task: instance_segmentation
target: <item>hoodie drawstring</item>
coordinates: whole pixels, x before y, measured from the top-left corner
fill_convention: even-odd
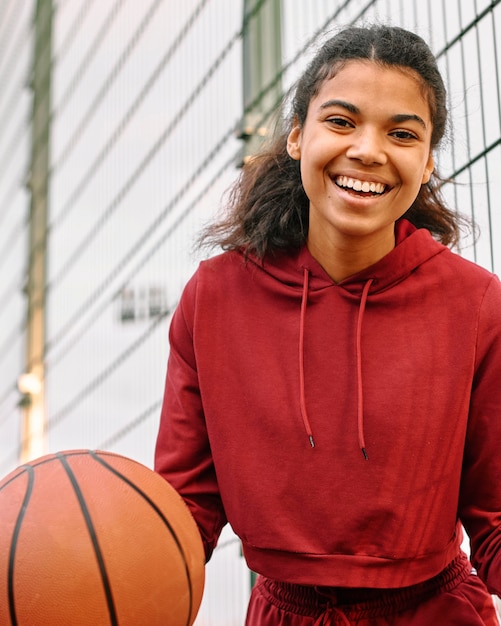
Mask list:
[[[365,283],[360,302],[358,318],[357,324],[356,343],[357,373],[357,416],[358,436],[359,446],[366,460],[368,460],[368,455],[366,449],[364,433],[364,418],[363,395],[362,368],[361,339],[363,318],[364,316],[369,289],[374,279],[370,279]]]
[[[303,290],[302,296],[300,322],[299,345],[299,366],[300,388],[300,410],[304,426],[310,442],[311,448],[315,447],[312,431],[306,409],[305,394],[304,365],[304,336],[305,318],[308,298],[309,278],[309,272],[305,267],[304,271]]]
[[[357,380],[357,420],[358,438],[359,446],[365,459],[368,460],[368,455],[366,449],[364,433],[364,418],[363,395],[361,339],[363,321],[368,295],[373,279],[369,279],[365,284],[363,289],[359,307],[359,311],[357,323],[356,340]],[[306,311],[308,301],[309,279],[309,272],[307,268],[304,268],[300,321],[299,338],[299,358],[300,410],[303,424],[311,446],[313,449],[315,446],[312,431],[306,407],[305,394],[304,353],[304,338]]]

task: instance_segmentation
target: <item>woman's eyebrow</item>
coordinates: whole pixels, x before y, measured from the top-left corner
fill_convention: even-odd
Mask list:
[[[410,121],[417,121],[425,130],[427,127],[425,121],[419,116],[415,114],[397,114],[392,116],[391,120],[396,123],[400,123]]]
[[[359,114],[360,110],[357,106],[349,102],[336,99],[331,99],[321,104],[320,109],[323,110],[328,108],[337,106],[345,109],[352,114]],[[417,121],[425,130],[427,127],[425,121],[420,116],[413,114],[402,113],[393,115],[390,120],[395,123],[401,123],[409,121]]]
[[[343,108],[354,114],[361,113],[358,107],[351,103],[340,100],[335,99],[331,99],[323,103],[320,107],[321,110],[335,106]]]

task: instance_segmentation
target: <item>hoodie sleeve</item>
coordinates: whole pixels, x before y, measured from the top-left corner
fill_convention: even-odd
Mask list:
[[[486,291],[479,314],[476,360],[464,459],[460,499],[460,518],[470,538],[472,563],[491,592],[501,596],[501,456],[500,452],[501,436],[501,284],[494,275]]]
[[[170,348],[167,370],[165,389],[155,453],[155,470],[167,480],[180,494],[189,508],[199,528],[205,548],[206,560],[209,560],[226,520],[219,493],[206,426],[199,387],[193,339],[194,320],[196,303],[197,273],[186,286],[180,302],[173,316],[169,332]]]

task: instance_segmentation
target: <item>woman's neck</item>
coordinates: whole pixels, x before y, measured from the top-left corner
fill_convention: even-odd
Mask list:
[[[393,249],[395,245],[395,238],[393,233],[392,236],[369,242],[359,241],[329,242],[308,237],[307,246],[310,253],[323,268],[334,282],[338,283],[376,263]]]

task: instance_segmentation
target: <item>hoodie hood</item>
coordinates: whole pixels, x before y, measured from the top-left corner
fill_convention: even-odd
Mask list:
[[[418,229],[407,220],[402,219],[396,222],[395,234],[396,244],[394,249],[376,263],[338,283],[337,286],[345,290],[351,294],[361,296],[364,284],[372,278],[370,293],[382,292],[400,282],[421,265],[447,248],[433,239],[428,230],[424,229]],[[309,280],[309,291],[314,292],[325,288],[332,287],[335,283],[310,253],[306,245],[293,254],[286,252],[267,256],[262,262],[249,255],[250,260],[285,286],[293,286],[302,288],[304,280],[304,270],[308,270]]]
[[[298,358],[299,372],[299,401],[302,420],[311,448],[316,446],[306,404],[304,362],[305,323],[309,301],[315,293],[328,288],[336,287],[359,299],[358,312],[356,323],[356,343],[354,348],[356,352],[357,408],[357,417],[358,443],[365,460],[369,458],[365,443],[364,424],[364,402],[362,360],[363,344],[363,322],[370,296],[387,290],[404,280],[421,265],[448,248],[433,239],[428,230],[418,229],[407,220],[401,219],[395,225],[395,238],[396,244],[393,250],[376,263],[336,284],[318,262],[314,259],[305,244],[294,256],[284,252],[270,256],[261,261],[249,256],[250,260],[278,281],[284,289],[300,288],[301,298],[298,308],[299,326]]]

